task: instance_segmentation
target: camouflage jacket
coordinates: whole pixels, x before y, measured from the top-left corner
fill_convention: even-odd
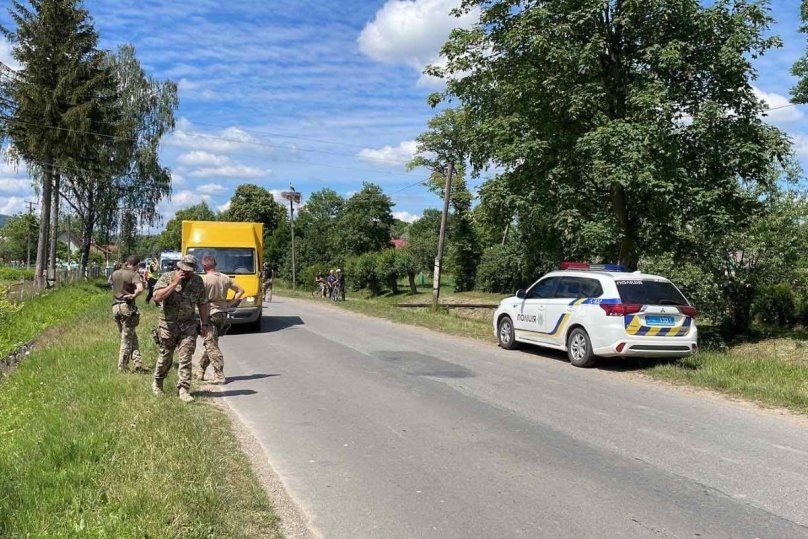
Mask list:
[[[161,321],[168,322],[189,322],[195,320],[195,309],[197,304],[208,303],[208,299],[202,278],[195,273],[191,279],[177,286],[173,292],[161,303]],[[168,287],[174,281],[176,271],[162,274],[155,286],[154,291]]]

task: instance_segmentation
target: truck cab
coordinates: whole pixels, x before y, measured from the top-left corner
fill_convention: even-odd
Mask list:
[[[182,255],[194,255],[199,263],[199,272],[204,273],[201,263],[203,256],[213,255],[217,262],[217,271],[230,277],[246,291],[240,305],[227,314],[232,324],[247,324],[256,330],[260,329],[263,295],[260,275],[263,262],[263,223],[253,223],[209,221],[182,221]],[[227,298],[232,298],[235,294],[230,290]]]

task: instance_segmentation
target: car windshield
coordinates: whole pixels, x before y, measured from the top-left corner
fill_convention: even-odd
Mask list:
[[[618,280],[616,283],[622,302],[626,304],[657,305],[689,305],[687,301],[684,297],[672,283],[663,281],[639,280]]]
[[[220,272],[226,274],[235,275],[252,274],[256,273],[255,264],[255,253],[254,249],[247,248],[211,247],[201,247],[197,248],[188,248],[187,254],[193,255],[197,258],[199,270],[202,273],[202,257],[209,255],[214,256],[217,264],[216,269]]]
[[[169,259],[161,260],[160,269],[161,273],[165,273],[171,271],[173,271],[178,260]]]

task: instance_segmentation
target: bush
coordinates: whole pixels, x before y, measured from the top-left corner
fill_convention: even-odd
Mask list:
[[[780,284],[768,286],[760,289],[755,298],[752,309],[753,316],[758,317],[763,323],[776,324],[782,326],[789,326],[795,323],[797,316],[797,305],[796,296],[791,285],[787,283],[780,283]]]
[[[378,275],[379,259],[380,253],[374,252],[370,252],[359,256],[352,257],[347,259],[344,270],[346,273],[346,280],[350,281],[353,290],[359,290],[365,288],[370,292],[371,296],[379,295],[381,291],[381,280]]]
[[[514,245],[498,246],[486,248],[482,255],[476,274],[476,288],[480,291],[502,293],[513,293],[518,287],[526,286],[521,255],[518,251],[518,247]]]
[[[299,284],[301,284],[306,287],[314,287],[317,273],[322,273],[323,278],[327,277],[328,271],[323,264],[315,264],[305,268],[296,276]]]
[[[22,305],[12,303],[7,296],[8,290],[5,286],[0,286],[0,324],[4,324],[14,314],[21,309]]]
[[[20,279],[32,280],[34,277],[34,272],[35,271],[23,268],[5,267],[0,267],[0,280],[22,280]]]
[[[400,269],[398,259],[397,250],[392,247],[381,252],[378,256],[378,266],[377,271],[379,278],[383,281],[393,294],[398,294],[398,288],[397,283],[400,273]]]

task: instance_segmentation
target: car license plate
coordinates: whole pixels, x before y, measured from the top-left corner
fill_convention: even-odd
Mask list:
[[[646,316],[645,319],[647,325],[652,326],[673,326],[675,323],[674,317],[670,316]]]

